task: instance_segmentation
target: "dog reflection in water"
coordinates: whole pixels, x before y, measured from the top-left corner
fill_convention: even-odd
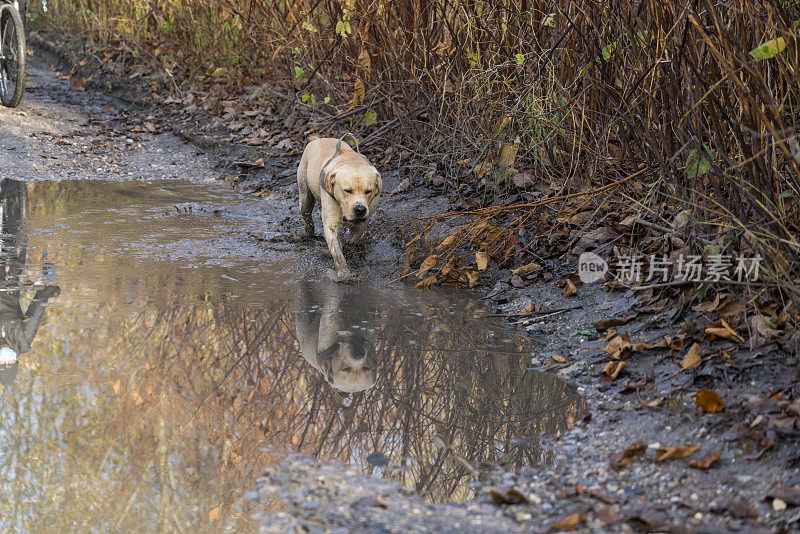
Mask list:
[[[370,388],[376,383],[375,340],[368,328],[368,313],[367,304],[359,294],[359,286],[344,286],[334,283],[317,287],[305,280],[300,285],[299,308],[296,318],[296,328],[298,340],[303,357],[315,368],[322,373],[326,381],[343,396]]]

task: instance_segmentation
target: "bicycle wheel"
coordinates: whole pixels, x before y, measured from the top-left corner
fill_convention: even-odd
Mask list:
[[[11,5],[6,4],[2,6],[0,13],[0,99],[3,105],[10,107],[15,107],[19,104],[25,87],[26,77],[26,46],[24,26],[19,12]]]

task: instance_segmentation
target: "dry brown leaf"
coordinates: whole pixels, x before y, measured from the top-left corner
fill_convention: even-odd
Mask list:
[[[475,255],[476,259],[476,263],[478,271],[485,271],[487,268],[489,260],[489,256],[486,252],[482,251],[478,251]]]
[[[449,247],[454,244],[456,239],[456,235],[452,234],[447,237],[443,240],[436,246],[436,250],[440,251]]]
[[[512,276],[520,276],[532,271],[541,267],[541,265],[534,262],[532,262],[512,270],[511,273]]]
[[[417,283],[415,287],[419,288],[423,288],[428,287],[434,285],[438,282],[437,276],[431,275]]]
[[[697,366],[701,363],[701,356],[699,352],[699,343],[694,343],[687,352],[680,364],[682,369],[687,370],[693,368]]]
[[[637,441],[627,447],[624,451],[612,454],[610,463],[613,468],[618,470],[627,467],[631,464],[631,458],[637,455],[644,453],[648,447],[643,441]]]
[[[121,381],[122,380],[118,379],[114,382],[113,386],[113,390],[116,395],[119,395],[121,388]]]
[[[566,358],[560,355],[555,354],[550,357],[555,361],[562,364],[567,362]]]
[[[711,312],[715,310],[719,307],[721,299],[724,294],[718,293],[713,301],[706,301],[692,307],[692,310],[699,312]]]
[[[703,458],[699,460],[691,460],[688,464],[690,467],[703,470],[708,470],[712,465],[720,460],[721,456],[721,451],[712,451],[705,454]]]
[[[601,375],[604,380],[610,381],[616,379],[619,374],[628,366],[627,362],[619,360],[614,360],[607,363],[603,369]]]
[[[623,359],[631,353],[632,347],[628,333],[624,333],[620,336],[615,336],[603,350],[613,359],[618,360]]]
[[[551,533],[554,532],[561,532],[572,531],[584,521],[584,518],[582,514],[576,512],[557,519],[551,524],[548,527],[546,531]]]
[[[744,343],[744,339],[732,329],[728,323],[723,319],[719,319],[719,320],[706,326],[705,332],[711,336],[710,340],[712,341],[717,338],[722,338],[733,339],[742,343]]]
[[[361,105],[364,99],[365,95],[365,87],[363,82],[360,77],[355,79],[354,86],[354,92],[353,96],[351,100],[351,108],[355,108]]]
[[[695,398],[697,407],[701,408],[706,412],[710,412],[710,413],[722,411],[724,407],[724,405],[718,393],[712,390],[704,389],[698,391]]]
[[[566,298],[572,297],[577,294],[577,288],[573,282],[569,279],[567,279],[563,290],[562,291],[562,295]]]
[[[432,254],[427,257],[422,263],[417,274],[419,279],[423,279],[430,269],[434,267],[439,260],[438,255]]]
[[[700,450],[700,446],[695,446],[686,445],[682,446],[676,446],[656,449],[655,461],[660,462],[669,459],[681,459],[690,456],[699,450]]]
[[[440,273],[442,277],[445,277],[453,271],[457,267],[455,258],[451,258],[442,268]]]

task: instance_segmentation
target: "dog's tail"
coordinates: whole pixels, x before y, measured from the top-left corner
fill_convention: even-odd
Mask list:
[[[320,139],[320,137],[316,135],[310,135],[308,139],[309,142],[314,141]]]

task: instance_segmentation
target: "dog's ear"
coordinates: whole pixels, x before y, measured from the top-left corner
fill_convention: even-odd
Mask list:
[[[339,349],[341,343],[337,342],[328,348],[317,354],[317,361],[327,381],[332,382],[332,357]]]
[[[334,196],[335,175],[336,173],[335,171],[331,171],[324,175],[323,185],[324,189],[330,196]]]
[[[382,179],[380,174],[376,169],[375,173],[376,177],[377,190],[377,194],[380,195],[382,192]]]

